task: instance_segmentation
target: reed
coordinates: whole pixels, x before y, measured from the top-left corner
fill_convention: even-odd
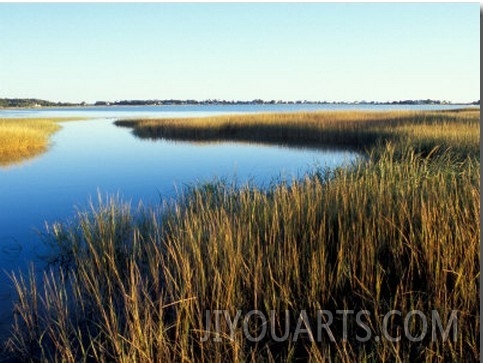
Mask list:
[[[20,120],[2,119],[0,122],[0,165],[4,165],[16,162],[25,159],[30,158],[45,151],[48,146],[48,139],[51,134],[58,130],[59,126],[47,120],[41,119],[24,119]]]
[[[479,109],[462,109],[449,111],[396,111],[380,112],[328,111],[322,112],[233,115],[199,118],[128,120],[119,120],[114,123],[122,127],[131,127],[135,135],[141,138],[204,142],[221,141],[239,141],[320,148],[335,147],[352,148],[361,151],[371,150],[379,143],[390,141],[399,143],[405,141],[422,152],[428,153],[436,147],[459,149],[462,145],[472,150],[462,150],[463,156],[468,152],[479,153]]]
[[[8,350],[20,359],[34,361],[117,361],[122,362],[185,361],[341,361],[479,361],[480,191],[479,155],[472,153],[474,135],[466,131],[459,135],[457,126],[445,119],[449,126],[442,127],[436,116],[414,124],[427,133],[413,133],[410,123],[394,121],[399,137],[379,141],[363,163],[328,173],[318,170],[299,180],[275,184],[266,191],[252,186],[236,187],[227,182],[216,182],[190,187],[174,201],[166,201],[158,206],[134,208],[116,198],[100,198],[88,211],[79,213],[74,224],[61,223],[50,226],[45,236],[55,252],[52,268],[41,276],[33,270],[29,279],[13,274],[19,297],[12,336],[8,343]],[[422,341],[373,339],[384,334],[383,316],[390,310],[423,312],[429,317],[434,309],[446,323],[454,310],[458,310],[457,339],[431,339],[431,329]],[[318,315],[321,308],[335,313],[331,329],[334,341],[324,332],[320,340],[306,332],[293,339],[302,309],[315,337]],[[344,339],[344,320],[334,312],[343,309],[368,312],[364,321],[374,337],[365,342],[358,341],[355,335],[364,336],[355,319],[347,319],[348,338]],[[240,309],[242,316],[233,332],[222,314],[218,330],[206,324],[207,311],[224,310],[232,321]],[[242,328],[243,316],[254,309],[268,317],[267,326],[252,319]],[[403,331],[403,321],[396,316],[389,320],[388,333],[394,337]],[[410,324],[411,334],[416,337],[425,331],[422,325]],[[246,330],[253,336],[263,336],[259,341],[248,340]],[[272,339],[284,335],[288,323],[289,339]],[[420,151],[431,145],[438,146],[432,151]],[[268,327],[267,335],[260,335]]]
[[[21,119],[0,119],[0,166],[14,164],[33,157],[46,151],[49,146],[49,137],[54,133],[60,129],[59,122],[72,120],[72,118],[56,118],[52,119],[38,118],[25,118]]]

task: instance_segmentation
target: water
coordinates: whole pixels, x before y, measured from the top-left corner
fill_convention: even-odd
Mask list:
[[[86,107],[43,108],[21,109],[8,109],[0,110],[0,118],[5,117],[69,117],[81,115],[94,118],[107,117],[123,118],[128,117],[182,117],[183,115],[198,116],[206,116],[216,114],[239,113],[268,112],[290,112],[327,110],[325,111],[340,110],[355,111],[359,110],[374,111],[409,110],[428,110],[455,109],[467,107],[478,107],[480,106],[457,105],[388,105],[354,104],[283,104],[277,105],[263,104],[259,105],[253,104],[248,105],[181,105],[149,106],[108,106]]]
[[[113,121],[118,118],[145,117],[172,117],[203,116],[226,113],[310,111],[324,109],[419,109],[423,107],[334,105],[236,105],[232,106],[172,106],[112,107],[10,110],[0,110],[0,117],[62,117],[83,116],[93,120],[65,122],[61,130],[52,137],[52,146],[48,152],[35,158],[16,165],[0,168],[0,270],[7,272],[25,270],[30,263],[40,264],[45,247],[39,240],[38,232],[44,230],[44,224],[69,219],[75,215],[76,209],[86,209],[90,198],[95,200],[98,194],[118,194],[133,205],[142,200],[145,204],[156,203],[162,198],[172,197],[185,185],[221,178],[236,179],[240,185],[249,181],[263,187],[267,185],[276,178],[294,178],[317,166],[332,168],[353,161],[358,155],[345,151],[325,151],[306,149],[298,149],[240,143],[195,143],[141,140],[133,136],[130,129],[113,126]],[[4,337],[11,323],[11,309],[15,294],[10,281],[5,273],[0,272],[0,340]]]

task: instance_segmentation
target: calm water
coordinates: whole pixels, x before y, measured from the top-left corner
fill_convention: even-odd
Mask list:
[[[51,149],[43,155],[17,165],[0,168],[0,270],[7,272],[24,270],[31,262],[41,265],[41,256],[45,253],[43,244],[39,242],[38,230],[43,231],[44,223],[68,219],[74,216],[76,208],[85,209],[90,198],[95,200],[99,191],[102,195],[118,193],[125,200],[135,205],[141,200],[148,203],[156,203],[163,197],[171,197],[186,184],[222,178],[236,179],[240,185],[250,180],[261,187],[280,177],[290,179],[318,166],[331,168],[354,161],[357,155],[343,151],[320,151],[236,143],[221,143],[211,144],[140,140],[133,136],[130,129],[116,127],[112,123],[116,118],[139,117],[172,117],[201,116],[225,113],[235,113],[332,109],[411,109],[411,107],[391,106],[321,105],[251,105],[247,106],[176,106],[112,107],[17,110],[0,110],[0,117],[49,117],[80,116],[92,118],[92,120],[63,123],[63,129],[54,135]],[[6,274],[0,271],[0,339],[5,335],[10,323],[12,302],[15,297],[10,281]],[[416,109],[435,109],[444,107],[424,106]]]
[[[39,116],[52,117],[68,117],[81,115],[94,118],[105,117],[121,118],[126,117],[181,117],[187,114],[194,116],[201,116],[217,114],[238,113],[267,112],[295,112],[299,111],[336,110],[366,110],[371,111],[376,110],[380,111],[401,110],[426,110],[455,109],[470,106],[452,105],[367,105],[345,104],[283,104],[281,105],[204,105],[164,106],[139,106],[83,107],[61,108],[9,110],[0,110],[0,117],[35,117]]]
[[[0,340],[5,336],[11,323],[11,309],[15,294],[6,272],[25,271],[32,262],[41,268],[46,246],[40,242],[38,232],[44,230],[44,223],[73,218],[76,208],[85,209],[90,199],[96,200],[98,194],[118,194],[125,200],[135,205],[141,200],[147,203],[156,203],[163,197],[172,197],[187,184],[222,178],[236,179],[240,185],[248,181],[262,186],[279,177],[292,178],[302,174],[316,165],[334,167],[354,159],[356,155],[342,151],[323,152],[318,151],[236,143],[221,143],[211,144],[140,140],[132,135],[131,130],[114,126],[113,121],[119,117],[190,116],[199,116],[225,112],[244,112],[241,108],[225,110],[195,107],[118,107],[114,108],[27,110],[0,110],[0,117],[85,116],[93,120],[67,122],[52,138],[52,146],[47,153],[19,164],[0,168]]]

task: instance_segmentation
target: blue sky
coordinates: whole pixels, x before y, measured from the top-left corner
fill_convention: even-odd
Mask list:
[[[463,102],[480,99],[480,5],[473,3],[226,3],[49,3],[0,3],[0,97],[32,97],[60,101],[83,101],[135,99],[262,99],[347,101],[366,100],[384,101],[427,98]]]

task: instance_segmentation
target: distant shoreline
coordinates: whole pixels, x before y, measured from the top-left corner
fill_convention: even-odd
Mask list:
[[[479,106],[480,101],[469,102],[465,103],[455,103],[448,101],[433,100],[429,99],[423,100],[405,100],[384,102],[372,101],[356,101],[352,102],[332,101],[315,101],[299,100],[295,101],[273,100],[268,101],[259,99],[255,99],[250,101],[240,101],[242,100],[233,101],[210,99],[201,101],[195,100],[177,100],[173,99],[163,100],[138,100],[108,101],[97,101],[94,103],[88,103],[84,102],[78,103],[57,102],[35,99],[0,98],[0,109],[45,109],[58,108],[81,107],[85,108],[119,106],[171,106],[196,105],[200,106],[205,105],[209,106],[216,105],[302,105],[383,105],[434,105]]]

